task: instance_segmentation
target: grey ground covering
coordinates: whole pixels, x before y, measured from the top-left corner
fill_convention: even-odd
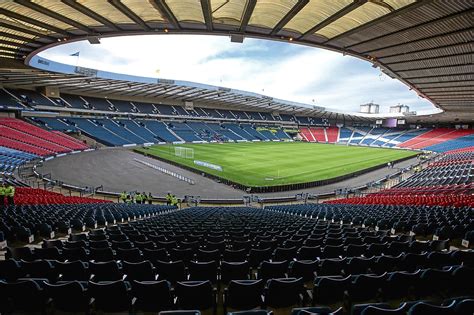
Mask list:
[[[169,191],[178,196],[191,195],[199,195],[203,198],[236,198],[240,199],[245,192],[217,182],[213,180],[169,164],[135,153],[129,149],[117,148],[109,148],[96,151],[84,152],[53,159],[44,163],[43,167],[38,168],[39,172],[44,174],[51,173],[52,178],[74,185],[96,187],[103,185],[105,191],[119,192],[124,190],[133,191],[150,192],[154,195],[164,195]],[[293,195],[300,192],[317,193],[333,192],[337,188],[355,187],[397,172],[397,168],[403,168],[415,163],[418,159],[414,158],[399,163],[392,169],[384,168],[356,177],[330,185],[302,190],[286,192],[259,194],[268,197]],[[194,186],[134,161],[134,158],[140,159],[193,179],[196,183]]]

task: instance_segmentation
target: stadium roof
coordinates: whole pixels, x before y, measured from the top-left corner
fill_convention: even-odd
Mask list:
[[[232,40],[239,42],[244,36],[281,40],[330,49],[368,60],[387,74],[404,82],[418,93],[446,111],[472,113],[474,101],[473,27],[474,13],[472,0],[353,0],[147,0],[15,0],[0,2],[0,57],[28,61],[37,53],[52,46],[78,40],[88,39],[92,43],[100,42],[100,37],[140,34],[158,34],[177,33],[230,35]]]

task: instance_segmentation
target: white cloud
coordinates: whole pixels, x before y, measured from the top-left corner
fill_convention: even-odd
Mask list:
[[[351,57],[320,49],[252,39],[246,39],[243,44],[230,43],[229,38],[216,36],[161,35],[153,36],[119,37],[102,39],[100,45],[91,45],[86,42],[79,42],[56,47],[40,54],[44,57],[63,63],[74,64],[114,72],[137,75],[189,81],[222,86],[264,94],[274,97],[302,103],[318,105],[341,110],[357,111],[360,104],[372,101],[386,107],[400,103],[409,105],[414,109],[430,109],[432,104],[419,98],[403,84],[384,75],[380,75],[380,71],[372,68],[370,64]],[[80,50],[80,58],[68,56]]]

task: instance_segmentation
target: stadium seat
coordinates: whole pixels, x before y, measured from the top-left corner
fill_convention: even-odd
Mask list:
[[[160,281],[140,281],[134,280],[131,284],[132,290],[132,294],[136,299],[133,306],[135,310],[143,312],[159,312],[165,310],[169,310],[173,308],[174,304],[171,285],[169,282],[164,280]]]
[[[250,310],[250,309],[263,307],[264,303],[262,296],[263,296],[264,280],[231,280],[228,285],[224,292],[224,312],[226,313],[230,310]]]
[[[196,309],[202,311],[212,309],[215,313],[217,305],[217,294],[210,281],[187,281],[185,282],[177,282],[175,287],[176,303],[179,308],[186,310],[194,310]]]
[[[298,306],[302,306],[303,302],[304,286],[302,278],[276,278],[268,280],[265,286],[265,302],[266,306],[274,309],[291,307]]]
[[[55,310],[59,310],[63,312],[80,313],[88,313],[90,308],[90,298],[87,291],[87,283],[85,284],[78,281],[70,281],[56,284],[52,284],[45,282],[44,284],[49,296],[51,297]]]
[[[120,280],[116,281],[96,282],[88,282],[88,291],[90,292],[90,296],[94,298],[94,309],[98,311],[107,312],[129,312],[131,308],[132,301],[130,293],[130,289],[126,282]]]

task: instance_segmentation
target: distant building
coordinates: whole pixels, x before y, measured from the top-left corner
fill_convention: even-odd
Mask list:
[[[379,109],[380,105],[376,104],[375,104],[371,102],[371,103],[364,104],[360,105],[360,112],[363,113],[373,114],[377,114],[379,113]]]
[[[409,106],[400,104],[393,106],[390,107],[390,113],[408,113],[410,109]]]

